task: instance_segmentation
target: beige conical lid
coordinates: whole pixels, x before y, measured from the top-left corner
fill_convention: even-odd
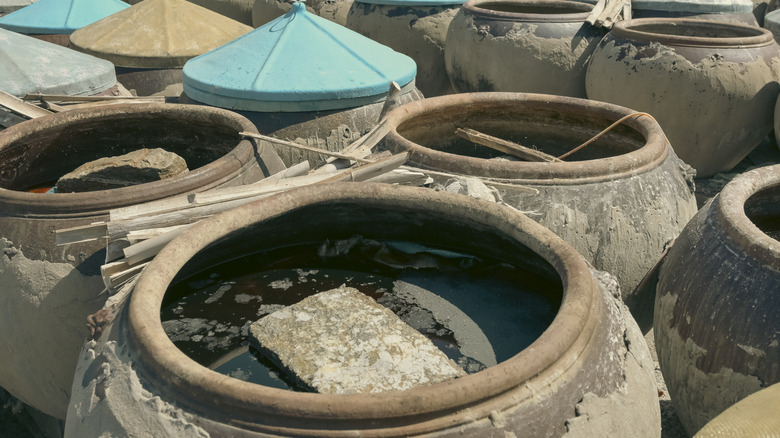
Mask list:
[[[143,68],[180,68],[190,59],[219,47],[249,32],[253,28],[185,0],[145,0],[135,5],[78,30],[71,35],[70,46],[75,49],[113,62],[118,67]]]

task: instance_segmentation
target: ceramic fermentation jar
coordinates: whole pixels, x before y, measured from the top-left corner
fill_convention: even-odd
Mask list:
[[[445,46],[445,61],[448,74],[455,90],[459,92],[490,91],[517,91],[560,95],[585,98],[585,72],[588,59],[603,35],[601,31],[584,21],[594,6],[585,3],[562,1],[511,0],[507,1],[481,0],[470,0],[464,4],[450,25]]]
[[[773,110],[780,86],[777,82],[780,74],[780,49],[769,31],[757,27],[697,20],[677,19],[637,19],[618,23],[601,42],[591,58],[586,77],[586,90],[589,98],[613,103],[649,113],[657,119],[679,157],[696,169],[698,177],[705,177],[732,169],[773,130]]]

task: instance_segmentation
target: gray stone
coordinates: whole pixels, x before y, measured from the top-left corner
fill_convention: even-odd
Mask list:
[[[59,179],[56,185],[58,192],[80,192],[110,189],[129,186],[166,179],[188,171],[185,159],[176,154],[159,148],[154,149],[140,149],[121,156],[105,157],[82,165]]]
[[[279,310],[252,324],[250,334],[251,343],[303,385],[321,393],[361,393],[403,390],[416,386],[435,383],[466,375],[463,371],[428,339],[403,322],[393,313],[357,290],[343,286],[311,296],[292,306]]]

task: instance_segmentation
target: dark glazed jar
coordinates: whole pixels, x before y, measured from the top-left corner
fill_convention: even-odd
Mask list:
[[[456,92],[493,91],[518,91],[580,97],[585,97],[585,74],[587,62],[603,34],[584,21],[594,7],[586,3],[567,1],[502,0],[471,0],[464,4],[450,25],[445,46],[445,60],[447,71]]]
[[[769,31],[757,27],[697,20],[675,19],[637,19],[618,23],[601,42],[591,58],[586,77],[588,98],[614,103],[652,114],[658,121],[679,157],[697,170],[697,177],[708,177],[731,169],[758,145],[772,130],[773,109],[780,87],[777,82],[780,77],[780,49]]]
[[[601,433],[616,436],[660,436],[660,416],[650,359],[640,332],[622,304],[611,295],[616,285],[609,275],[590,269],[576,251],[547,229],[505,207],[459,195],[393,185],[344,183],[306,187],[243,206],[196,225],[163,249],[137,281],[128,299],[117,297],[109,308],[117,315],[100,339],[85,345],[68,416],[66,436],[92,436],[110,431],[119,434],[194,434],[249,436],[402,436],[429,434],[440,436],[487,436],[519,434],[527,436],[595,436]],[[160,311],[172,284],[215,263],[276,247],[346,238],[355,234],[381,241],[408,241],[494,259],[527,268],[559,285],[546,290],[557,298],[557,312],[548,327],[525,348],[497,364],[470,375],[440,383],[400,391],[354,394],[326,394],[290,391],[243,381],[201,366],[173,344],[162,325]],[[486,303],[497,296],[493,288],[479,291]]]
[[[648,117],[630,118],[602,138],[561,162],[532,162],[507,160],[503,154],[458,138],[455,134],[456,128],[469,128],[558,156],[585,142],[617,120],[632,113],[629,109],[606,103],[556,96],[513,93],[470,93],[434,98],[403,105],[388,114],[390,132],[384,141],[384,146],[395,152],[409,150],[411,165],[440,172],[481,178],[487,185],[496,189],[504,201],[556,233],[573,246],[596,268],[609,272],[619,278],[624,300],[644,332],[651,328],[654,294],[634,294],[636,286],[696,211],[691,169],[676,157],[657,123]],[[451,177],[433,176],[443,183]]]
[[[780,316],[776,310],[780,304],[780,233],[780,166],[775,165],[751,171],[734,179],[708,204],[701,209],[681,233],[662,263],[656,288],[655,339],[659,362],[673,403],[682,423],[691,435],[735,402],[780,380],[780,339]]]
[[[247,119],[226,110],[203,107],[167,104],[117,104],[69,111],[28,121],[0,132],[0,301],[0,358],[0,385],[24,402],[52,416],[65,418],[74,369],[79,350],[87,336],[86,318],[102,306],[106,298],[99,268],[107,261],[104,240],[55,246],[55,231],[107,220],[109,210],[187,193],[251,183],[285,168],[270,145],[241,139],[239,131],[258,132]],[[187,161],[190,171],[165,180],[128,187],[90,192],[49,194],[29,193],[26,189],[43,184],[51,184],[64,174],[87,162],[103,157],[119,155],[146,147],[160,147],[181,156]]]

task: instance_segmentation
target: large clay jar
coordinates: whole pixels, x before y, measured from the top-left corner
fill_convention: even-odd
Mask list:
[[[479,177],[497,190],[503,200],[556,233],[573,246],[596,268],[610,272],[618,278],[625,301],[643,330],[649,330],[652,321],[654,294],[636,295],[632,292],[645,274],[656,262],[669,242],[673,240],[696,211],[691,169],[675,156],[657,123],[648,117],[631,118],[591,145],[560,162],[531,162],[500,159],[501,153],[455,137],[456,128],[468,128],[536,148],[554,156],[560,155],[583,143],[617,120],[634,111],[611,104],[557,96],[507,93],[474,93],[448,96],[409,103],[398,108],[388,115],[390,131],[383,144],[393,151],[409,150],[411,164],[420,168],[453,174]],[[433,177],[444,183],[450,176]]]
[[[736,23],[755,26],[759,23],[753,13],[754,3],[750,0],[730,0],[726,1],[714,0],[637,0],[632,2],[632,18],[684,18]]]
[[[637,19],[618,23],[602,41],[592,56],[587,70],[586,87],[589,98],[614,103],[650,113],[657,119],[679,157],[697,170],[697,177],[707,177],[719,172],[728,171],[746,156],[772,129],[773,108],[780,89],[777,81],[780,76],[780,49],[769,31],[755,27],[695,20],[673,19]]]
[[[680,235],[663,261],[658,276],[655,318],[655,342],[659,361],[674,407],[687,431],[692,434],[731,405],[759,389],[780,381],[780,349],[778,337],[780,330],[780,316],[776,311],[780,297],[780,243],[776,239],[778,235],[780,167],[775,165],[751,171],[733,180],[693,218]]]
[[[660,436],[660,412],[647,349],[640,333],[624,306],[614,296],[617,285],[609,275],[591,270],[575,250],[547,229],[503,206],[463,196],[423,189],[379,184],[340,184],[307,187],[243,206],[199,224],[169,244],[146,268],[127,299],[117,296],[109,310],[117,314],[98,340],[86,344],[74,385],[75,393],[68,413],[66,436],[92,436],[108,433],[124,435],[311,436],[496,436],[518,435],[529,436]],[[484,370],[442,383],[389,392],[350,394],[326,394],[290,391],[238,380],[200,365],[175,346],[162,327],[160,312],[170,286],[194,273],[232,258],[280,247],[348,238],[356,234],[379,241],[410,241],[434,248],[445,248],[524,267],[556,284],[545,291],[558,310],[548,327],[527,346]],[[471,298],[485,305],[499,296],[489,287]]]
[[[450,25],[445,46],[445,61],[448,74],[455,90],[459,92],[488,91],[518,91],[580,97],[585,97],[585,74],[587,61],[603,34],[585,22],[593,6],[585,3],[564,1],[504,0],[469,0],[462,7]]]
[[[204,7],[248,26],[252,26],[252,12],[254,0],[187,0],[197,5]]]
[[[417,65],[416,85],[426,97],[431,97],[453,93],[445,66],[444,55],[445,42],[449,25],[458,11],[462,2],[457,0],[367,0],[363,2],[354,1],[348,14],[346,26],[351,29],[412,58]]]
[[[76,359],[87,335],[86,317],[102,307],[106,297],[99,267],[106,262],[105,241],[97,241],[56,246],[54,231],[106,220],[110,209],[216,187],[251,183],[284,168],[270,145],[242,140],[237,133],[242,130],[257,131],[248,120],[228,111],[204,107],[164,104],[118,104],[69,111],[28,121],[0,132],[0,293],[0,385],[24,402],[52,416],[65,418]],[[121,154],[145,147],[161,147],[186,159],[190,171],[165,180],[128,187],[91,192],[48,194],[28,193],[25,189],[53,181],[82,164],[97,158]]]

